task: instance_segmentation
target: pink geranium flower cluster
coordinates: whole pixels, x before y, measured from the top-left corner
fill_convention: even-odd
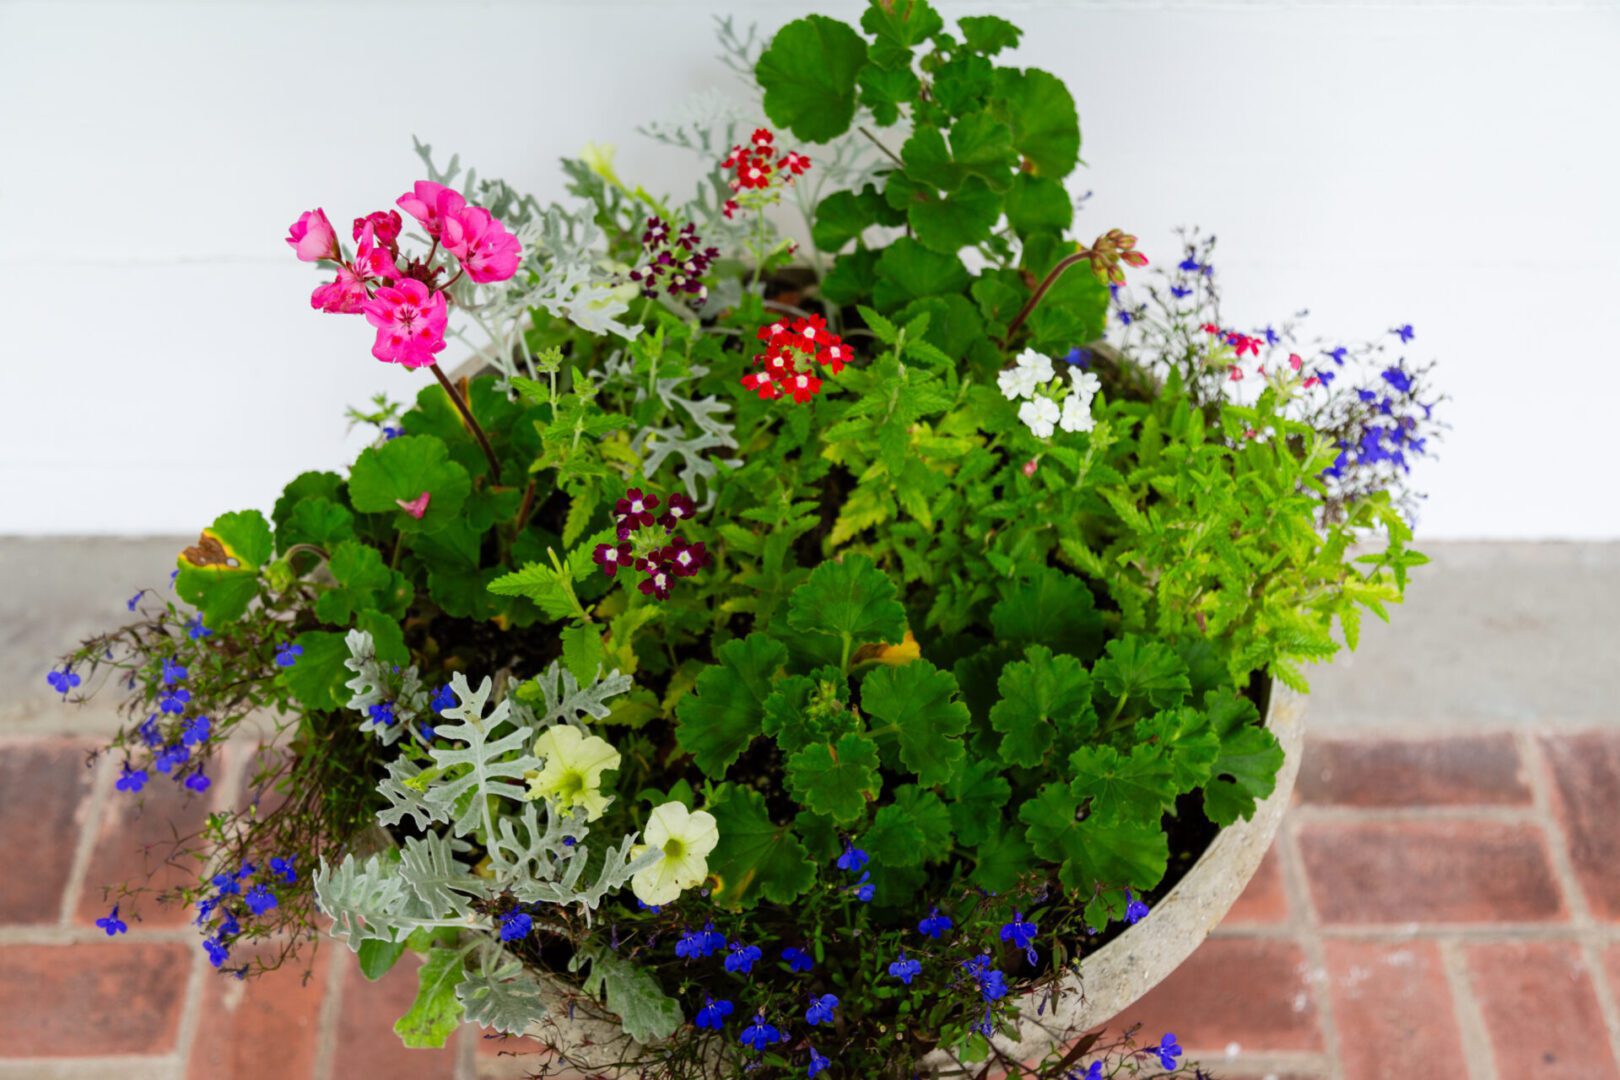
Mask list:
[[[450,287],[464,275],[476,283],[507,281],[517,272],[522,245],[488,210],[468,203],[460,193],[432,181],[419,181],[396,204],[420,224],[434,244],[426,257],[402,262],[399,242],[404,222],[398,210],[377,211],[354,220],[352,232],[356,247],[352,257],[347,256],[334,228],[321,208],[303,213],[290,227],[287,242],[301,261],[336,263],[336,279],[317,287],[310,297],[313,308],[330,313],[363,314],[376,331],[372,353],[377,359],[413,368],[431,365],[445,346]],[[457,260],[455,274],[442,282],[450,267],[435,258],[441,250]]]

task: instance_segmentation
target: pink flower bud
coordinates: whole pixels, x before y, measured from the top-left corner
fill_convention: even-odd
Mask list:
[[[430,501],[430,492],[424,491],[413,500],[396,499],[396,504],[406,513],[416,520],[421,520],[424,516]]]
[[[286,241],[294,250],[300,261],[338,260],[339,256],[336,233],[321,208],[301,214],[290,227]]]
[[[1027,477],[1033,477],[1038,469],[1038,459],[1032,458],[1022,465],[1022,473]]]

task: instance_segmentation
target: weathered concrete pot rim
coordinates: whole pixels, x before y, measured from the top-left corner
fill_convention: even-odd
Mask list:
[[[1266,722],[1286,754],[1272,794],[1258,805],[1252,817],[1221,830],[1200,858],[1143,919],[1081,962],[1081,972],[1064,977],[1056,992],[1046,988],[1023,995],[1017,1039],[998,1035],[994,1044],[1008,1059],[1026,1062],[1044,1057],[1050,1050],[1120,1016],[1183,963],[1227,914],[1259,867],[1278,830],[1296,781],[1304,732],[1303,697],[1273,685]],[[589,1000],[553,981],[556,1008],[527,1032],[563,1055],[586,1075],[635,1076],[638,1070],[618,1064],[635,1061],[640,1048],[619,1029],[616,1018]],[[939,1048],[917,1063],[919,1074],[942,1078],[982,1075],[984,1064],[962,1062],[948,1051]]]

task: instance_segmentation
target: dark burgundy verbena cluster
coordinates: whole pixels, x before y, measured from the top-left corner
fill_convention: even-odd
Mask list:
[[[688,223],[672,236],[670,224],[655,216],[649,218],[641,239],[648,261],[629,273],[630,280],[640,284],[644,297],[657,297],[662,292],[674,297],[683,297],[688,305],[694,308],[700,307],[709,293],[701,279],[719,257],[719,250],[713,247],[700,247],[702,241],[693,224]]]
[[[677,526],[695,514],[695,503],[684,493],[671,493],[662,515],[656,512],[662,503],[656,494],[645,494],[638,488],[632,488],[615,504],[616,542],[596,544],[592,558],[611,578],[622,568],[631,568],[646,575],[638,586],[642,593],[659,600],[668,599],[674,578],[694,576],[710,559],[703,542],[690,543],[676,533]]]

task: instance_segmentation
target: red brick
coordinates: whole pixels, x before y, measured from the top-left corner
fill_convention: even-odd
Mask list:
[[[0,947],[0,1052],[11,1057],[91,1057],[118,1054],[160,1054],[174,1051],[193,953],[181,944],[116,940],[62,945],[17,945]]]
[[[154,773],[140,794],[109,790],[75,918],[86,926],[104,914],[121,887],[138,890],[137,895],[120,899],[122,916],[131,925],[170,927],[189,922],[193,912],[177,904],[157,901],[162,891],[198,882],[196,863],[187,857],[175,858],[176,841],[198,833],[213,807],[212,793],[194,794],[168,776]]]
[[[1529,922],[1559,920],[1566,914],[1562,895],[1553,874],[1544,836],[1538,827],[1477,820],[1437,820],[1429,821],[1308,823],[1299,830],[1299,842],[1312,899],[1322,920],[1328,924]]]
[[[1234,1042],[1243,1054],[1320,1049],[1322,1042],[1314,1000],[1308,983],[1306,958],[1296,942],[1277,938],[1223,937],[1208,939],[1177,971],[1140,1001],[1124,1011],[1108,1025],[1116,1030],[1142,1022],[1141,1038],[1156,1040],[1165,1032],[1173,1032],[1188,1051],[1222,1052]]]
[[[1364,807],[1487,805],[1529,805],[1533,796],[1513,736],[1500,735],[1418,740],[1357,739],[1308,740],[1296,788],[1303,802]]]
[[[1554,807],[1561,820],[1574,870],[1593,914],[1609,921],[1620,921],[1620,875],[1615,868],[1620,865],[1620,828],[1616,827],[1615,808],[1620,802],[1620,733],[1607,733],[1543,738],[1543,745],[1554,782]]]
[[[85,766],[89,744],[72,740],[5,742],[0,763],[0,860],[7,870],[0,874],[0,923],[57,923],[60,917],[63,890],[69,878],[78,838],[87,810],[95,770]]]
[[[1263,858],[1255,874],[1223,921],[1222,926],[1265,924],[1273,925],[1285,922],[1288,916],[1288,905],[1280,860],[1275,844]]]
[[[1513,942],[1474,945],[1465,952],[1471,987],[1483,1014],[1499,1076],[1523,1080],[1598,1080],[1620,1076],[1589,972],[1576,945],[1566,942]]]
[[[332,1073],[333,1077],[385,1076],[390,1080],[452,1080],[455,1074],[455,1038],[451,1039],[445,1048],[437,1050],[406,1048],[392,1029],[396,1020],[410,1009],[416,993],[418,965],[409,954],[377,983],[365,980],[352,956],[345,956],[342,965],[342,995]]]
[[[1330,994],[1341,1050],[1344,1080],[1383,1080],[1395,1076],[1443,1077],[1457,1074],[1464,1050],[1439,949],[1428,941],[1393,944],[1330,940],[1326,945]]]
[[[194,1080],[274,1080],[315,1075],[320,1011],[326,988],[327,956],[311,954],[307,948],[299,957],[270,972],[244,980],[209,973],[196,1034],[189,1058],[188,1076]]]

